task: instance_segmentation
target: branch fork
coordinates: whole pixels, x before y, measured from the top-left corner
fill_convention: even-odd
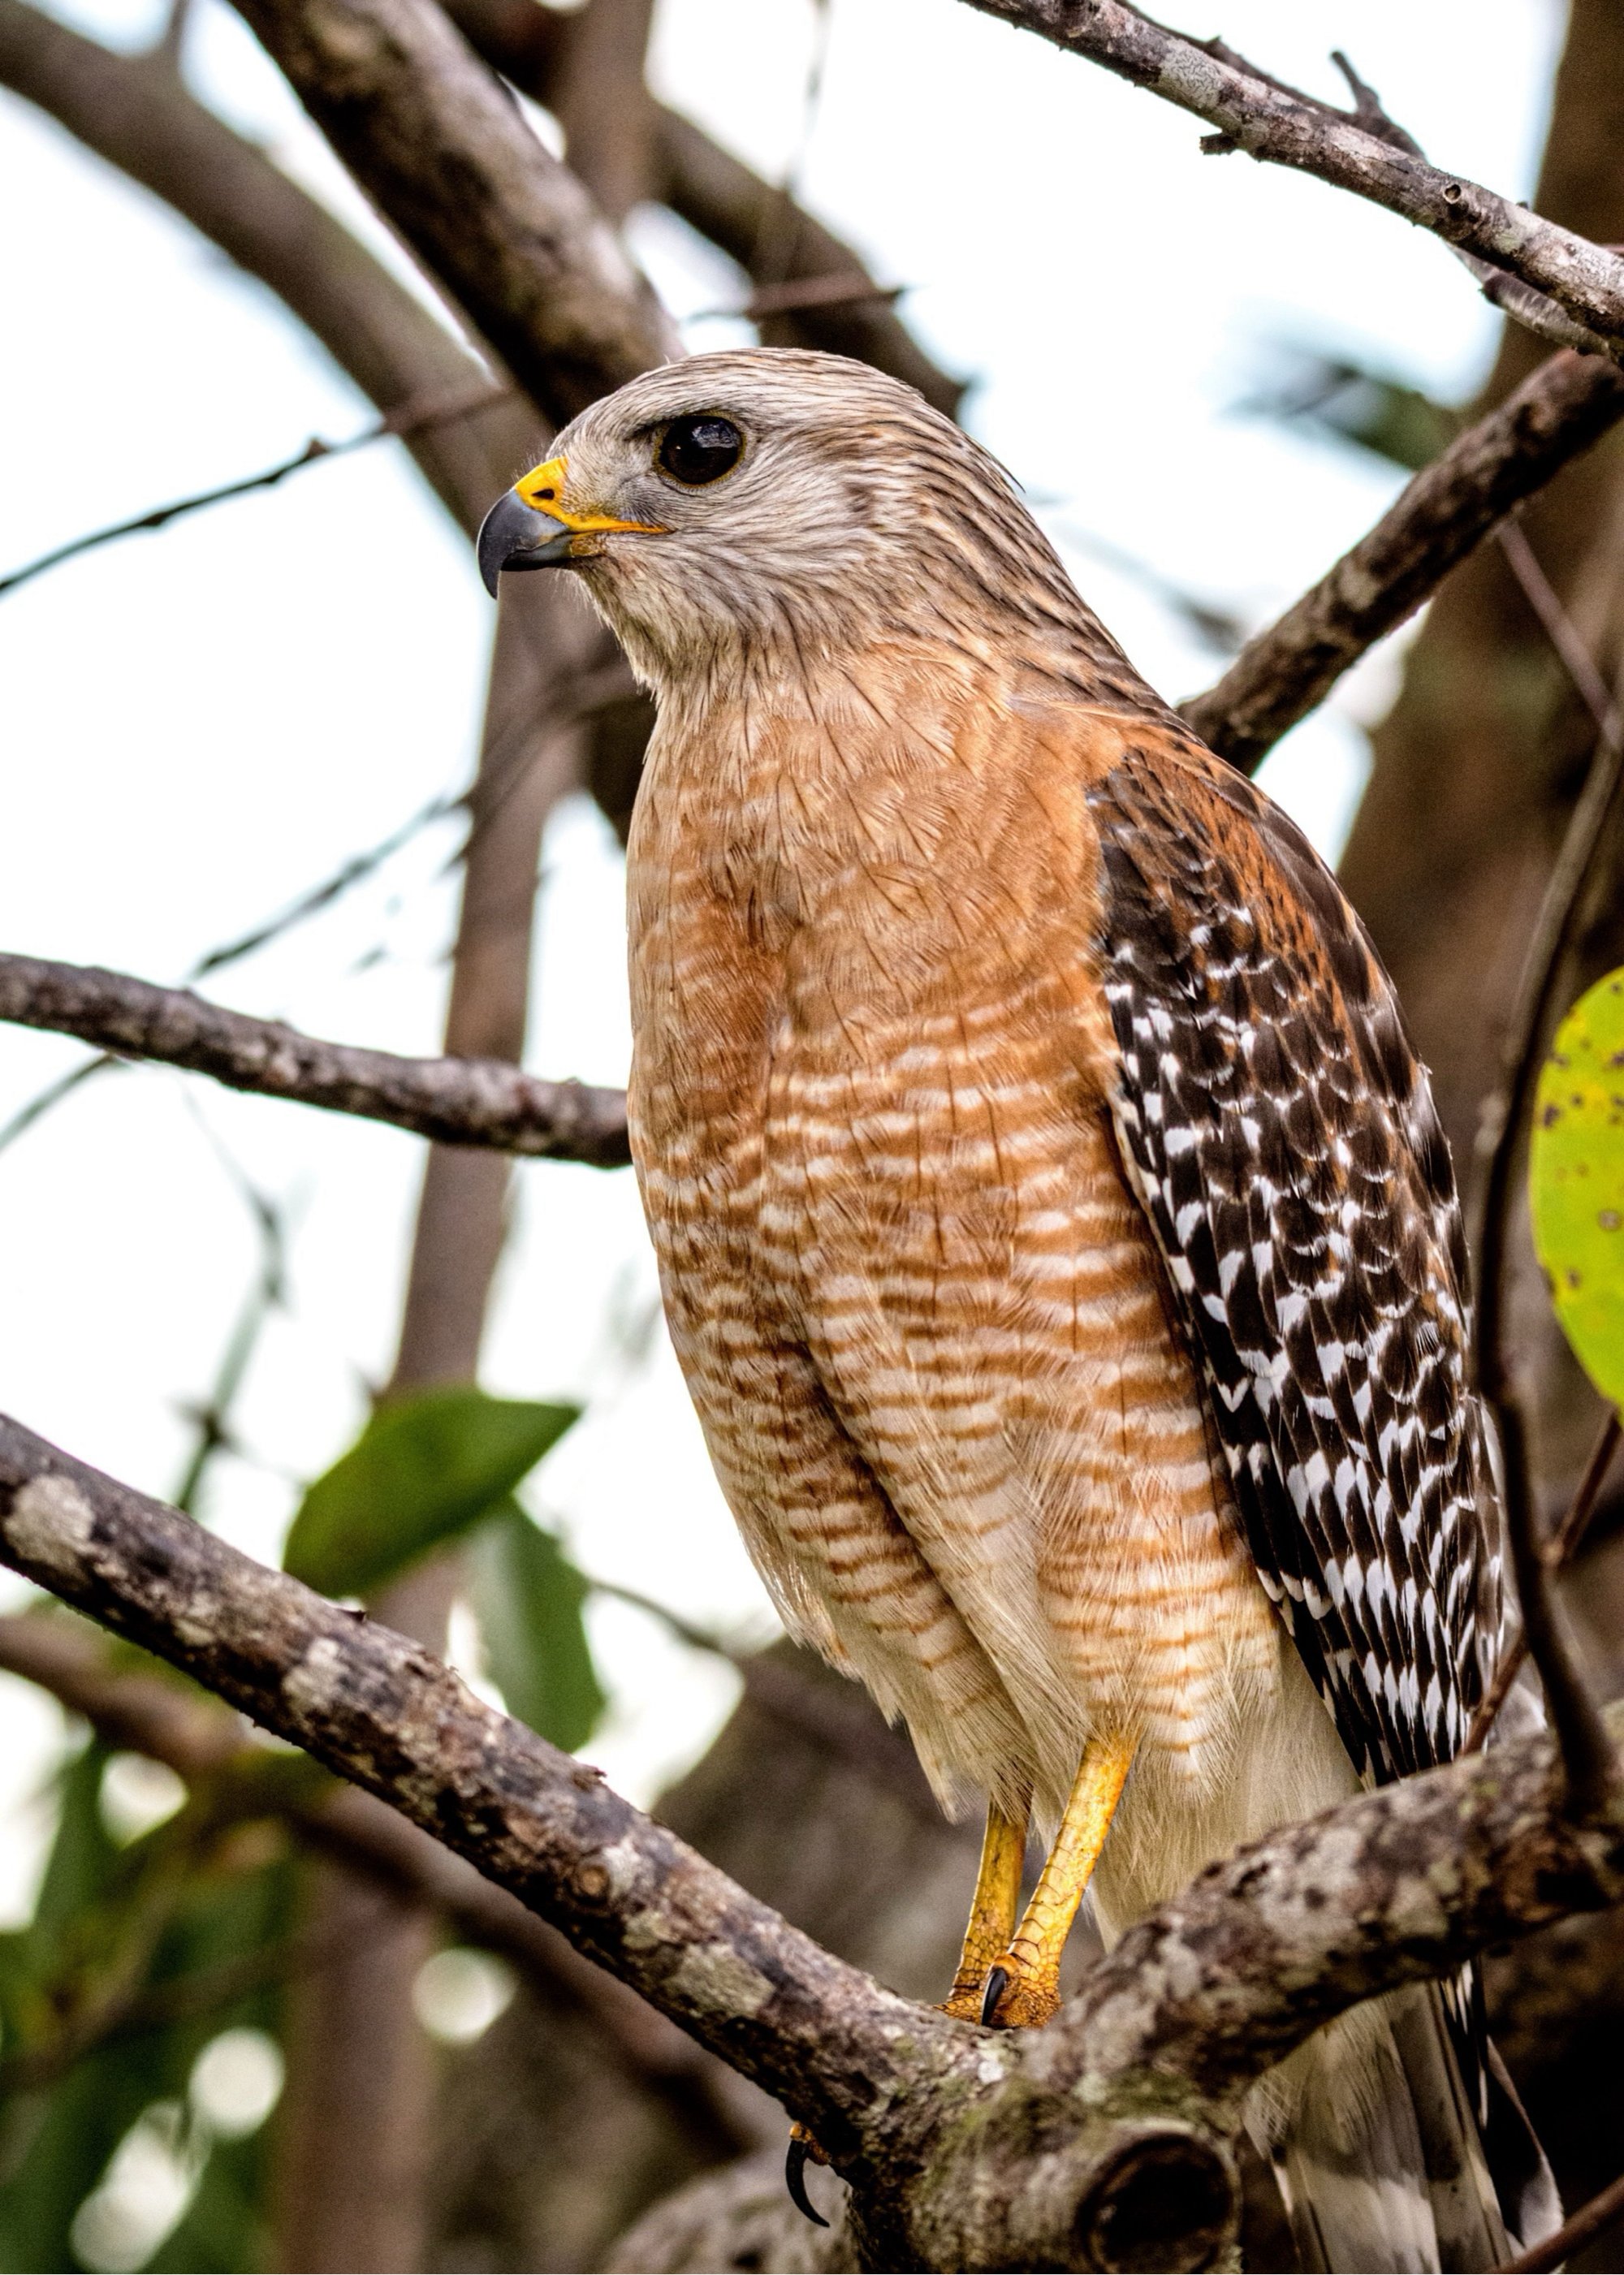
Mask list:
[[[1147,2236],[1167,2269],[1220,2264],[1235,2243],[1238,2196],[1230,2143],[1250,2083],[1317,2027],[1363,1997],[1453,1970],[1478,1948],[1624,1897],[1624,1803],[1614,1794],[1582,1825],[1552,1806],[1552,1748],[1530,1740],[1363,1797],[1211,1868],[1183,1894],[1129,1931],[1045,2031],[993,2034],[900,1999],[826,1952],[609,1789],[599,1773],[493,1712],[423,1649],[247,1558],[186,1520],[0,1418],[0,1559],[93,1618],[161,1655],[256,1720],[430,1833],[811,2127],[852,2189],[849,2241],[865,2266],[1108,2268],[1142,2264]]]

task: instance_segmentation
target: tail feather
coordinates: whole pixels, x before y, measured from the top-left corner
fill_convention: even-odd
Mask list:
[[[1253,2090],[1246,2118],[1253,2140],[1274,2167],[1303,2268],[1329,2275],[1435,2275],[1435,2271],[1493,2269],[1510,2256],[1506,2230],[1457,2063],[1438,1986],[1418,1984],[1351,2011],[1321,2030]]]

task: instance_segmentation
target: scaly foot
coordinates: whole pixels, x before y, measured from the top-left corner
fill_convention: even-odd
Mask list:
[[[991,1967],[982,1989],[977,2018],[986,2026],[1006,2029],[1042,2027],[1059,2008],[1058,1965],[1032,1967],[1023,1955],[1012,1950],[1005,1952]]]

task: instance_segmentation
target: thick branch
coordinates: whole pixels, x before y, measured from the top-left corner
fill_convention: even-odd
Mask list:
[[[455,1676],[416,1646],[245,1557],[184,1519],[0,1420],[0,1558],[80,1609],[161,1655],[460,1853],[722,2058],[769,2088],[811,2124],[856,2188],[853,2220],[867,2264],[947,2267],[1139,2264],[1116,2251],[1129,2185],[1176,2177],[1212,2249],[1159,2264],[1212,2264],[1233,2226],[1233,2171],[1224,2143],[1247,2083],[1315,2027],[1363,1996],[1453,1969],[1483,1946],[1624,1898],[1624,1801],[1577,1826],[1553,1807],[1551,1745],[1528,1741],[1360,1798],[1212,1868],[1188,1892],[1129,1932],[1046,2032],[990,2036],[896,1999],[835,1960],[604,1787],[598,1776],[472,1699]]]
[[[162,1656],[342,1776],[393,1805],[512,1893],[714,2051],[787,2100],[835,2152],[850,2152],[888,2101],[930,2075],[973,2075],[978,2034],[897,1999],[826,1953],[609,1790],[600,1776],[478,1701],[452,1673],[413,1644],[260,1565],[185,1519],[0,1419],[0,1557],[67,1602]]]
[[[863,278],[869,273],[855,251],[688,120],[656,102],[648,109],[653,193],[754,276],[769,240],[775,256],[772,283],[832,276]],[[889,306],[871,303],[797,310],[785,336],[793,344],[852,356],[913,385],[944,415],[956,416],[964,386],[933,363]],[[449,0],[447,11],[477,52],[527,94],[550,108],[556,102],[559,74],[574,20],[528,0]]]
[[[518,382],[557,425],[639,372],[681,351],[674,332],[581,185],[538,140],[512,102],[432,0],[243,0],[241,11],[363,189],[502,357]]]
[[[1608,362],[1565,351],[1544,363],[1507,401],[1459,436],[1446,452],[1413,479],[1378,524],[1279,620],[1250,640],[1215,686],[1182,706],[1185,716],[1210,746],[1245,771],[1253,771],[1280,737],[1322,700],[1336,680],[1379,639],[1410,616],[1499,522],[1624,418],[1624,377]]]
[[[1164,27],[1118,0],[968,0],[968,4],[1082,56],[1199,117],[1219,131],[1222,149],[1243,148],[1256,159],[1300,170],[1372,201],[1546,296],[1615,357],[1624,355],[1624,261],[1477,184],[1431,165],[1401,138],[1385,139],[1334,110],[1264,76],[1216,42],[1198,42]],[[1492,293],[1512,317],[1565,345],[1575,344],[1575,326],[1528,293]]]
[[[416,1059],[308,1038],[291,1027],[222,1009],[186,991],[159,987],[122,974],[19,956],[0,956],[0,1020],[77,1036],[112,1054],[156,1061],[208,1075],[230,1087],[389,1122],[439,1142],[613,1168],[629,1162],[623,1092],[568,1082],[548,1082],[500,1061],[477,1059]]]

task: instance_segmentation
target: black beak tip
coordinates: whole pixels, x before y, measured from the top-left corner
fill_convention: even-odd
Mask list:
[[[513,502],[511,493],[505,494],[495,503],[482,520],[476,540],[477,557],[481,578],[491,598],[497,598],[500,575],[512,545],[513,531],[510,510]]]
[[[481,579],[492,599],[497,598],[500,575],[504,571],[530,571],[567,560],[570,530],[525,503],[512,489],[497,500],[481,523],[475,544]]]

